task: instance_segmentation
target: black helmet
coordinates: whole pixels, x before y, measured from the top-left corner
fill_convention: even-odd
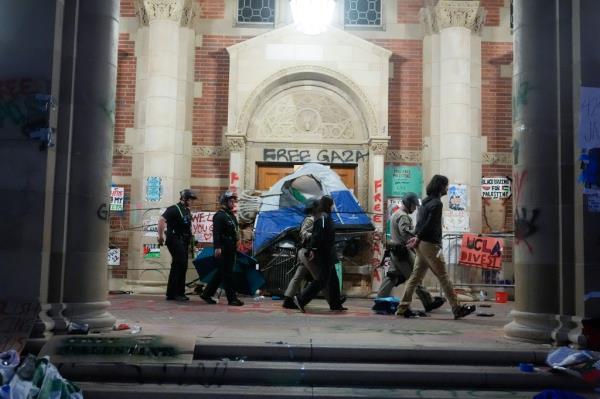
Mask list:
[[[311,213],[318,207],[319,203],[319,199],[315,199],[309,199],[305,204],[305,210],[304,210],[306,214],[310,214]]]
[[[222,204],[226,204],[229,199],[233,198],[237,199],[237,195],[235,192],[229,191],[225,191],[219,198],[219,203]]]
[[[402,198],[402,202],[405,207],[415,206],[413,207],[417,208],[420,204],[420,200],[418,195],[412,192],[407,192]]]
[[[180,199],[197,199],[197,197],[195,193],[190,189],[185,189],[180,192]]]

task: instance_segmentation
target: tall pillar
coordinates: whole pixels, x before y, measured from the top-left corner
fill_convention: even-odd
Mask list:
[[[63,1],[46,1],[24,0],[3,3],[0,18],[3,39],[0,43],[0,154],[0,169],[4,171],[0,188],[0,206],[4,212],[0,234],[0,256],[2,267],[2,276],[0,280],[0,300],[36,304],[40,303],[42,311],[33,328],[32,337],[44,337],[53,327],[53,322],[46,316],[52,227],[53,189],[55,176],[56,148],[48,146],[32,134],[31,124],[41,127],[56,129],[56,108],[52,107],[41,113],[38,106],[47,101],[38,102],[35,98],[58,98],[60,82]],[[12,40],[8,38],[29,38],[26,40]]]
[[[425,147],[423,163],[426,182],[432,175],[440,173],[448,176],[451,184],[460,184],[466,186],[468,209],[460,215],[444,215],[449,221],[459,217],[463,221],[450,224],[456,226],[461,224],[465,227],[458,231],[481,232],[481,154],[483,150],[481,135],[481,42],[478,35],[482,26],[485,14],[478,1],[462,1],[440,0],[436,6],[422,9],[421,15],[426,34],[424,41],[424,141]],[[445,212],[450,212],[446,206]]]
[[[388,139],[375,139],[371,138],[369,142],[369,203],[368,203],[372,221],[375,227],[372,246],[372,259],[377,260],[375,264],[371,265],[374,273],[374,268],[379,265],[379,261],[383,258],[385,246],[384,217],[384,172],[385,160],[388,144]],[[374,284],[371,289],[373,291],[378,287]]]
[[[245,186],[244,182],[245,174],[245,161],[246,137],[241,135],[228,135],[226,136],[227,142],[227,146],[230,152],[230,162],[229,185],[229,190],[236,192],[242,192]]]
[[[99,329],[110,328],[116,319],[106,311],[109,303],[106,299],[107,280],[106,259],[109,230],[108,209],[110,198],[112,163],[112,137],[113,131],[117,68],[117,50],[119,23],[119,0],[80,0],[78,14],[77,53],[75,63],[75,75],[72,100],[72,132],[68,207],[63,299],[65,306],[63,313],[68,320],[89,324],[90,328]]]
[[[561,43],[561,23],[569,23],[570,19],[560,19],[557,7],[565,1],[551,2],[540,0],[518,0],[514,2],[513,135],[514,162],[513,173],[515,244],[513,255],[515,270],[515,307],[511,314],[513,321],[504,327],[507,337],[539,342],[551,342],[558,338],[554,331],[561,327],[561,295],[565,294],[561,288],[559,271],[564,267],[572,275],[573,268],[563,256],[573,245],[573,237],[561,221],[573,219],[572,199],[560,200],[565,188],[573,188],[573,168],[563,169],[572,157],[572,144],[565,149],[561,144],[562,135],[573,135],[561,125],[561,120],[571,115],[572,103],[562,104],[563,95],[570,95],[572,88],[562,86],[571,81],[571,76],[561,76],[561,68],[571,63],[570,42]]]
[[[133,156],[131,201],[139,210],[132,214],[132,219],[139,225],[156,223],[162,209],[179,201],[179,192],[190,186],[191,168],[191,115],[194,78],[193,73],[195,46],[195,34],[192,28],[194,10],[192,0],[136,0],[136,7],[140,25],[136,35],[137,70],[135,119],[136,127],[136,138],[133,144]],[[145,236],[143,232],[135,231],[130,233],[129,269],[128,276],[133,290],[137,292],[164,293],[171,260],[168,252],[164,246],[158,259],[144,259],[143,244],[157,245],[156,236]]]

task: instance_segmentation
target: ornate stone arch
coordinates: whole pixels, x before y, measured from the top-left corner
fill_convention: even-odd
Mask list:
[[[276,96],[280,94],[285,90],[307,84],[334,92],[353,106],[360,115],[366,134],[362,138],[364,143],[370,138],[378,136],[379,130],[374,110],[368,99],[357,85],[348,77],[336,71],[323,67],[311,65],[305,65],[284,69],[269,77],[255,88],[244,105],[234,128],[230,133],[247,137],[249,128],[256,113],[263,106]]]

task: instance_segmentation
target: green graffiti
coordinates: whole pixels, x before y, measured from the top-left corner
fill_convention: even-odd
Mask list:
[[[528,81],[524,81],[519,83],[516,90],[516,94],[513,97],[513,121],[514,121],[520,118],[523,107],[528,104],[528,100],[530,93],[533,89],[533,88]]]

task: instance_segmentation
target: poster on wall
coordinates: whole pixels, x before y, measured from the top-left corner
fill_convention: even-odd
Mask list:
[[[143,247],[143,256],[145,259],[156,258],[160,258],[160,248],[158,244],[144,244]]]
[[[146,180],[145,200],[149,202],[157,202],[161,200],[162,194],[162,178],[155,176],[148,176]]]
[[[148,218],[142,221],[142,227],[143,235],[147,237],[158,237],[158,221],[160,216],[167,208],[161,208],[158,213],[153,215],[149,215]]]
[[[462,238],[460,257],[460,263],[466,265],[488,269],[492,269],[496,270],[501,268],[502,263],[503,241],[504,240],[492,237],[481,237],[474,234],[464,234]]]
[[[385,193],[385,197],[401,197],[408,192],[414,192],[421,197],[423,182],[422,170],[420,166],[406,166],[390,165],[385,167],[384,173]]]
[[[580,96],[580,112],[579,141],[581,152],[581,173],[578,181],[584,185],[583,193],[589,197],[592,196],[597,197],[600,193],[600,88],[594,87],[581,87]],[[591,212],[598,212],[596,205],[595,197],[586,201],[587,210]]]
[[[115,186],[111,187],[111,194],[110,211],[117,212],[122,212],[124,209],[124,188],[122,187],[113,187]]]
[[[447,193],[448,202],[444,204],[443,225],[444,230],[451,232],[465,232],[469,231],[468,197],[467,194],[467,186],[462,184],[450,184]]]
[[[192,232],[197,242],[209,243],[213,243],[213,235],[212,231],[213,227],[213,218],[216,212],[192,212]]]
[[[107,254],[107,265],[112,266],[119,266],[120,264],[120,248],[109,248]]]
[[[482,198],[487,199],[503,199],[511,197],[511,179],[507,177],[483,177],[481,183],[482,194]]]

